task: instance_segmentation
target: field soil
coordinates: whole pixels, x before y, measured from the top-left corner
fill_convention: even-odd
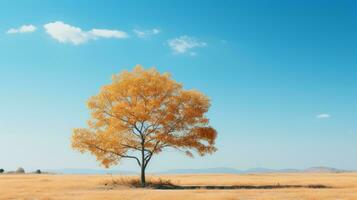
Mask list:
[[[357,200],[357,173],[304,173],[294,174],[260,174],[232,175],[228,174],[220,175],[168,175],[152,176],[151,178],[160,178],[164,180],[169,180],[176,185],[185,186],[270,186],[293,185],[297,186],[320,185],[326,186],[329,188],[311,188],[305,187],[293,188],[273,188],[257,187],[260,189],[247,189],[243,187],[239,189],[188,189],[180,190],[130,188],[125,186],[121,187],[108,187],[104,184],[109,181],[123,178],[123,176],[99,175],[47,175],[43,174],[37,175],[33,174],[23,175],[0,175],[0,199],[3,200],[64,200],[68,199],[75,200],[181,200],[269,200]]]

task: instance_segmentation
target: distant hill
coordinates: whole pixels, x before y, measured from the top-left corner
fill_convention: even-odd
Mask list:
[[[253,168],[245,170],[240,170],[233,168],[217,168],[195,169],[177,169],[169,170],[161,172],[158,172],[158,174],[246,174],[267,173],[335,173],[348,172],[350,171],[333,168],[327,167],[310,167],[312,168],[302,169],[280,169],[258,168]]]
[[[266,168],[253,168],[249,169],[242,171],[244,173],[273,173],[277,171],[277,170]]]
[[[326,167],[310,167],[312,168],[308,168],[304,170],[303,171],[303,172],[318,173],[335,173],[348,172],[347,170],[343,170],[334,168]]]
[[[227,168],[221,167],[223,168],[216,168],[198,169],[178,169],[168,170],[160,172],[157,173],[159,174],[218,174],[222,173],[229,174],[234,174],[243,173],[244,171],[232,168]]]
[[[78,169],[72,168],[67,168],[66,169],[44,170],[47,172],[61,174],[119,174],[117,175],[121,174],[126,175],[137,174],[136,172],[130,171],[119,170],[101,169],[84,169],[76,168]]]
[[[152,173],[153,172],[146,172],[149,174],[246,174],[269,173],[333,173],[352,172],[350,171],[344,170],[328,167],[312,167],[304,169],[280,169],[258,168],[253,168],[245,170],[241,170],[233,168],[221,167],[216,168],[191,169],[174,169],[163,171],[156,172]],[[66,168],[68,169],[45,170],[47,172],[61,174],[105,174],[126,175],[134,175],[139,173],[139,171],[112,170],[108,169],[78,169]]]

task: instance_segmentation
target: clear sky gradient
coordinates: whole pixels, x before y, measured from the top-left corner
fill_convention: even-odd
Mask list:
[[[99,168],[95,158],[89,155],[81,155],[70,148],[70,135],[73,128],[84,127],[89,116],[86,104],[87,98],[98,93],[100,87],[110,82],[111,75],[140,64],[146,67],[154,66],[162,72],[169,72],[188,89],[194,88],[202,91],[212,99],[212,105],[209,115],[212,125],[219,131],[217,142],[218,152],[211,156],[192,159],[171,150],[153,158],[149,171],[183,168],[231,167],[242,169],[254,167],[283,168],[302,168],[314,166],[328,166],[346,169],[357,169],[357,4],[353,1],[154,1],[8,1],[2,0],[0,7],[0,168],[13,169],[21,166],[26,169]],[[137,170],[136,163],[125,159],[123,164],[114,169]]]

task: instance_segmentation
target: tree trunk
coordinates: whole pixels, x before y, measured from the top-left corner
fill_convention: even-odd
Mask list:
[[[141,167],[141,183],[142,187],[145,187],[146,186],[145,173],[145,167],[143,164]]]
[[[141,183],[142,187],[145,187],[146,186],[145,173],[146,164],[145,161],[145,155],[144,144],[144,140],[142,143],[141,154],[142,154],[141,169]]]

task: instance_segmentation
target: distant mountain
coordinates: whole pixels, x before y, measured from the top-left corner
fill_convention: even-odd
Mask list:
[[[310,167],[312,168],[308,168],[304,170],[303,171],[303,172],[318,173],[335,173],[348,172],[347,170],[343,170],[334,168],[326,167]]]
[[[247,174],[268,173],[336,173],[347,172],[349,171],[334,168],[326,167],[310,167],[312,168],[302,169],[304,170],[296,169],[280,169],[258,168],[253,168],[245,170],[240,170],[232,168],[217,168],[197,169],[176,169],[160,172],[157,174]]]
[[[296,172],[299,170],[291,169],[277,170],[266,168],[253,168],[245,170],[240,170],[233,168],[229,168],[223,167],[221,168],[216,168],[196,169],[175,169],[159,172],[157,173],[160,174],[241,174],[260,173],[273,173],[280,172],[278,173],[289,172]]]
[[[279,170],[274,171],[277,173],[296,173],[301,172],[301,170],[295,169],[281,169]]]
[[[89,169],[71,168],[67,168],[65,169],[46,170],[44,170],[44,171],[52,173],[61,174],[99,174],[114,174],[121,175],[119,174],[126,175],[137,174],[136,172],[130,171],[118,170],[100,169]]]
[[[273,173],[277,171],[277,170],[266,168],[253,168],[249,169],[242,171],[244,173]]]
[[[216,168],[191,169],[174,169],[163,171],[156,172],[152,173],[147,171],[148,174],[247,174],[270,173],[333,173],[350,172],[350,171],[333,168],[327,167],[313,167],[305,169],[299,170],[301,169],[280,169],[258,168],[253,168],[245,170],[241,170],[233,168],[221,167]],[[43,171],[52,173],[61,174],[103,174],[124,175],[135,175],[139,173],[139,171],[112,170],[108,169],[76,169],[66,168],[68,169],[46,170]]]
[[[234,174],[243,173],[243,171],[232,168],[228,168],[222,167],[220,168],[215,168],[197,169],[176,169],[159,172],[157,173],[160,174],[222,174],[220,173],[229,174]]]

